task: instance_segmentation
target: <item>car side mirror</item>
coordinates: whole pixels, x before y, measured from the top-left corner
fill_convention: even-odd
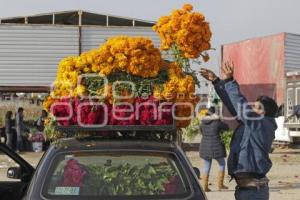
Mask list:
[[[200,179],[200,171],[197,167],[193,167],[195,173],[198,179]]]
[[[21,179],[21,169],[18,167],[12,167],[8,169],[7,173],[7,177],[11,179]]]

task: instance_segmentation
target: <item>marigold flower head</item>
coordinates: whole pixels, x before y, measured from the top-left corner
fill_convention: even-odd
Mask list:
[[[183,7],[183,10],[188,11],[192,11],[193,10],[193,6],[189,4],[185,4]]]
[[[210,28],[209,23],[205,21],[205,17],[202,13],[198,12],[192,12],[193,8],[190,4],[185,4],[182,9],[176,10],[172,12],[169,16],[164,16],[159,19],[157,23],[152,29],[157,32],[161,40],[161,49],[166,50],[171,49],[172,45],[176,45],[182,52],[184,57],[189,58],[198,58],[202,52],[209,50],[211,47],[210,42],[212,35]]]
[[[55,98],[54,100],[51,96],[48,96],[48,98],[47,96],[43,102],[43,109],[47,111],[48,113],[50,109],[52,104],[55,102]]]

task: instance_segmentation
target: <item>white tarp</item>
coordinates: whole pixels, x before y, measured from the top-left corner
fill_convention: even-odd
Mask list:
[[[281,116],[275,119],[278,127],[276,131],[275,132],[275,140],[278,141],[288,142],[292,142],[292,140],[290,136],[289,131],[285,126],[284,128],[284,123],[285,119],[284,116]]]

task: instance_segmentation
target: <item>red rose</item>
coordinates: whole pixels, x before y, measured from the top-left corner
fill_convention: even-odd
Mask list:
[[[83,180],[86,174],[86,172],[76,160],[72,159],[70,159],[67,163],[64,169],[64,172],[63,177],[64,177],[62,185],[64,186],[75,187],[81,187],[83,184]]]
[[[147,110],[142,110],[140,113],[140,119],[138,119],[140,123],[141,124],[143,125],[147,125],[151,124],[152,113]]]
[[[87,124],[92,125],[93,124],[97,124],[98,116],[99,112],[98,114],[97,110],[92,110],[88,115]]]
[[[77,125],[78,124],[77,119],[77,114],[74,113],[70,121],[70,124],[75,125]]]
[[[165,194],[176,194],[178,186],[180,180],[179,180],[178,176],[172,176],[169,180],[169,182],[165,184],[164,185],[165,190]]]
[[[167,120],[163,119],[159,120],[156,120],[154,123],[154,125],[165,125],[169,124]]]

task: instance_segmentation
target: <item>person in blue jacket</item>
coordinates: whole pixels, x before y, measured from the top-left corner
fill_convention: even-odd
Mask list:
[[[201,69],[200,74],[206,79],[212,82],[217,93],[231,114],[236,117],[239,125],[234,132],[231,143],[230,151],[228,159],[228,173],[237,183],[235,194],[235,200],[269,200],[269,190],[268,183],[269,181],[266,176],[272,166],[272,163],[269,157],[269,153],[271,149],[272,143],[275,137],[275,131],[277,127],[274,117],[275,118],[278,108],[277,104],[272,98],[265,96],[259,96],[252,106],[250,106],[245,97],[241,94],[238,83],[233,78],[233,71],[234,67],[232,63],[226,62],[222,68],[224,76],[222,80],[216,76],[213,72],[207,69]]]

